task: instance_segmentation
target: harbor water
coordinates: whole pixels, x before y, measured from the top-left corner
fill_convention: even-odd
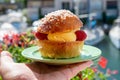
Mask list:
[[[120,49],[117,49],[111,42],[108,36],[106,36],[104,40],[97,44],[95,46],[99,48],[99,50],[100,48],[102,52],[102,56],[106,58],[108,61],[107,65],[105,69],[103,69],[100,67],[99,66],[99,70],[105,73],[106,73],[107,69],[114,70],[118,70],[118,74],[110,75],[112,76],[108,77],[108,80],[120,80]]]

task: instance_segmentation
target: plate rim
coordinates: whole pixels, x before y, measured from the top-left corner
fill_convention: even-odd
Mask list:
[[[91,46],[90,45],[85,45],[83,46],[83,50],[85,47],[90,47],[95,49],[100,52],[95,54],[99,54],[97,56],[95,56],[88,59],[85,59],[85,60],[80,60],[78,61],[78,59],[75,61],[70,62],[70,61],[67,60],[74,60],[76,57],[75,58],[69,58],[69,59],[50,59],[50,58],[43,58],[41,55],[42,59],[35,58],[27,55],[26,57],[25,52],[26,50],[34,47],[34,48],[39,48],[39,46],[32,46],[32,47],[29,47],[23,50],[22,53],[21,52],[22,56],[24,56],[26,58],[34,61],[39,61],[39,62],[48,63],[48,64],[50,63],[50,64],[72,64],[72,63],[84,62],[85,61],[93,60],[99,58],[101,55],[102,51],[98,48],[97,47]],[[50,60],[52,60],[51,62]],[[56,62],[56,61],[58,61]],[[37,49],[36,49],[37,50]],[[30,53],[29,53],[30,54]],[[63,61],[63,62],[62,61]],[[62,63],[61,63],[62,62]]]

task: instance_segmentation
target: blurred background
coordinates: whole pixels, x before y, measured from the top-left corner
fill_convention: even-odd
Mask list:
[[[102,69],[100,66],[99,69],[105,73],[107,72],[105,71],[109,69],[112,70],[117,70],[118,72],[118,74],[113,75],[109,75],[112,77],[108,77],[108,80],[120,80],[120,36],[120,0],[0,0],[0,42],[2,43],[4,35],[7,34],[11,35],[13,33],[20,33],[25,32],[28,30],[32,30],[36,29],[35,25],[35,21],[42,18],[43,17],[48,13],[57,10],[62,9],[66,9],[71,11],[79,17],[82,21],[84,25],[82,29],[88,34],[86,35],[88,35],[86,40],[85,43],[86,44],[98,47],[99,48],[102,50],[102,55],[108,62],[106,68]]]

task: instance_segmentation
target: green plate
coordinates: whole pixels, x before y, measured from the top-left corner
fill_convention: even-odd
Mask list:
[[[43,58],[38,50],[40,48],[37,46],[33,46],[35,47],[26,48],[24,51],[23,49],[22,55],[25,57],[34,61],[37,61],[49,64],[55,65],[59,65],[70,64],[80,62],[91,60],[94,60],[100,57],[101,53],[101,50],[97,48],[92,46],[84,45],[83,47],[83,51],[82,49],[81,55],[78,56],[78,57],[66,59],[55,59]]]

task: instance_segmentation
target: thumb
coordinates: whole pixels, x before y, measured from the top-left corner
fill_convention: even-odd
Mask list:
[[[5,51],[2,51],[0,55],[0,63],[13,63],[14,62],[12,58],[12,56],[9,52]]]

